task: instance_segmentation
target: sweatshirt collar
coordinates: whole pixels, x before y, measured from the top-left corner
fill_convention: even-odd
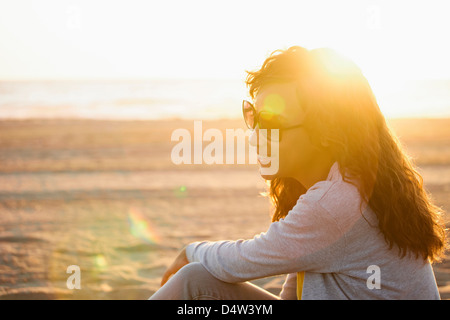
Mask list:
[[[331,181],[338,180],[341,178],[341,174],[339,170],[339,166],[338,162],[334,162],[330,169],[330,170],[328,174],[327,181]]]

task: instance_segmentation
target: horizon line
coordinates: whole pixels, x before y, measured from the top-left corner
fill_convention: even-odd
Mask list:
[[[22,77],[4,78],[0,77],[0,82],[25,82],[40,81],[44,82],[69,81],[79,82],[83,81],[87,82],[92,81],[105,81],[103,82],[112,81],[136,81],[181,80],[212,80],[221,81],[225,80],[234,81],[245,81],[245,77],[227,76],[220,77],[212,76],[194,76],[190,77],[181,75],[179,76],[165,76],[143,77],[57,77],[53,78],[53,77],[44,78]],[[397,80],[406,81],[435,81],[433,80],[441,81],[450,80],[450,76],[446,77],[406,77],[395,76],[393,77],[386,77],[386,81],[399,81]],[[370,78],[367,79],[370,83]]]

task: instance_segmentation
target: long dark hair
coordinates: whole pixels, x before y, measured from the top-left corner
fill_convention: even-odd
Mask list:
[[[310,50],[300,47],[292,47],[286,50],[277,50],[266,59],[260,69],[248,73],[246,81],[251,98],[255,98],[258,92],[264,85],[275,82],[292,82],[296,84],[302,107],[306,112],[305,125],[314,142],[326,138],[339,167],[344,180],[356,185],[362,198],[371,208],[378,218],[379,228],[390,247],[396,245],[402,258],[409,251],[430,261],[438,261],[442,256],[446,247],[446,232],[443,221],[443,212],[433,204],[423,186],[422,178],[404,151],[400,143],[388,126],[379,108],[371,87],[359,68],[352,62],[330,49],[318,49]],[[284,218],[296,203],[298,198],[307,191],[298,181],[292,178],[275,178],[269,182],[269,195],[274,207],[273,222]]]

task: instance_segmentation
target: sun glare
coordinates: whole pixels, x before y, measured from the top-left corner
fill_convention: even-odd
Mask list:
[[[426,7],[415,2],[391,1],[347,0],[343,2],[327,1],[302,2],[282,0],[277,2],[232,0],[218,3],[205,0],[152,2],[148,1],[114,2],[104,0],[94,1],[82,0],[71,3],[55,0],[32,1],[26,0],[20,2],[0,2],[0,80],[83,79],[230,79],[243,82],[246,70],[256,69],[272,51],[297,45],[310,49],[327,47],[340,52],[358,65],[380,98],[384,100],[392,88],[412,79],[450,79],[450,66],[447,62],[450,48],[444,41],[450,22],[439,1],[428,1]],[[396,113],[408,114],[408,106],[396,106]],[[332,64],[329,68],[338,72],[344,65]]]
[[[272,114],[277,115],[282,114],[285,109],[285,102],[283,98],[280,95],[276,94],[270,94],[265,97],[263,105],[263,110],[270,114]]]

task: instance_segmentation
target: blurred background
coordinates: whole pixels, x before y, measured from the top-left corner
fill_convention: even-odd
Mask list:
[[[266,187],[255,165],[174,165],[169,157],[172,149],[171,133],[178,128],[193,129],[193,120],[203,120],[203,128],[245,128],[241,116],[241,100],[247,96],[244,82],[246,71],[257,69],[272,51],[296,45],[308,48],[331,47],[355,61],[369,80],[384,114],[422,173],[428,191],[446,213],[450,208],[450,47],[446,41],[450,27],[445,1],[286,1],[196,1],[20,0],[0,0],[0,299],[146,299],[158,288],[161,275],[179,249],[191,241],[248,238],[265,230],[270,222],[270,204],[262,194]],[[450,299],[450,266],[447,260],[434,267],[442,298]],[[81,289],[69,289],[66,284],[68,265],[79,265],[81,272]],[[273,277],[255,282],[274,293],[279,293],[282,277]]]

